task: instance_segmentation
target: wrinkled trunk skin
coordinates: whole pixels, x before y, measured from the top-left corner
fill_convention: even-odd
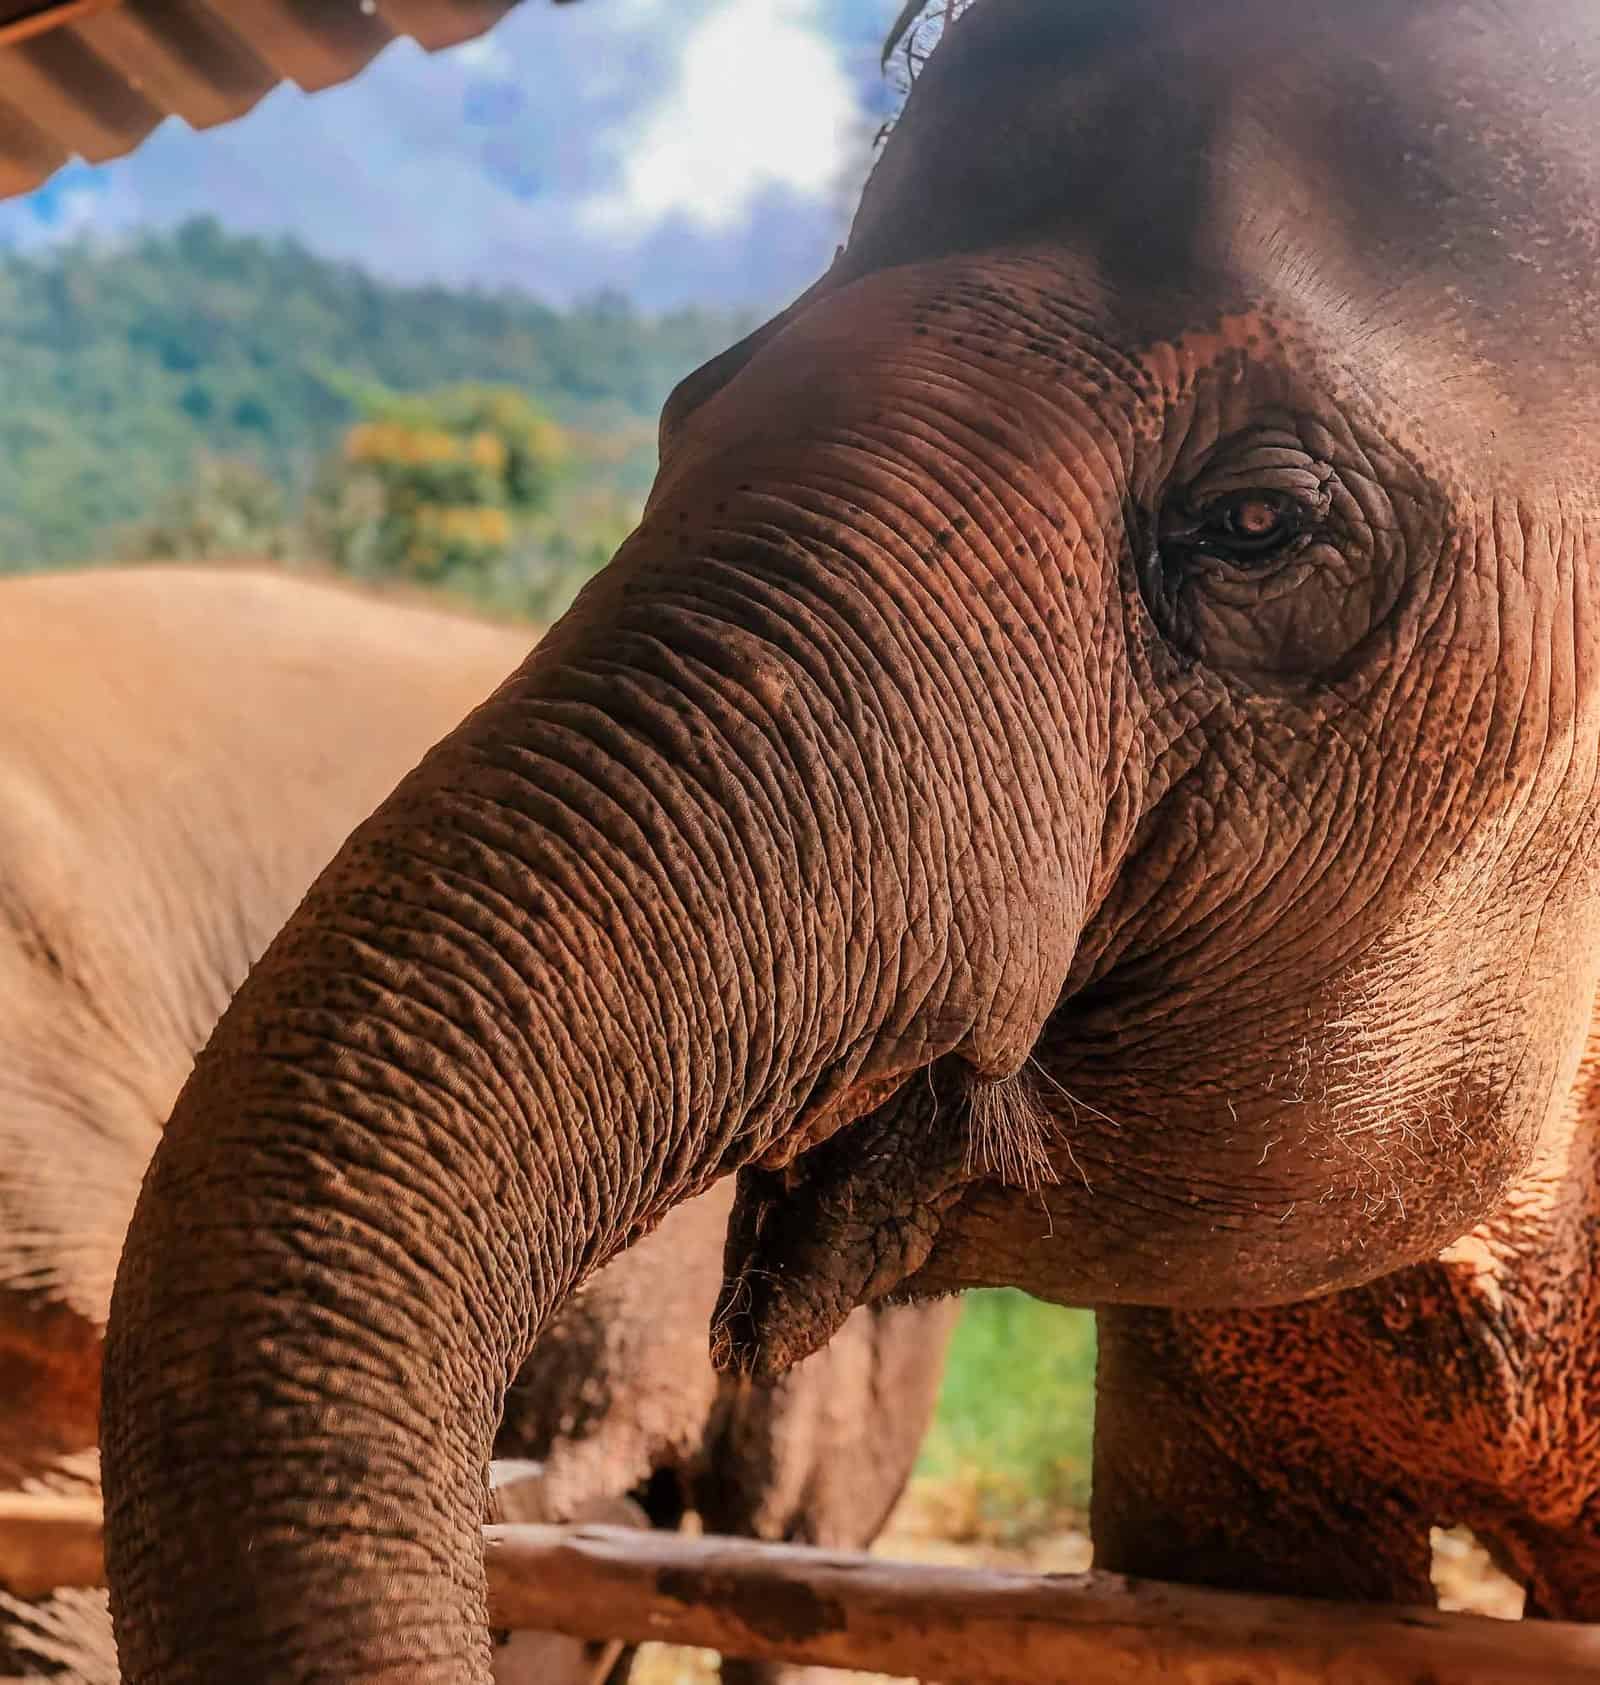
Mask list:
[[[867,1111],[913,1072],[951,1053],[990,1078],[1018,1070],[1058,994],[1100,865],[1108,792],[1123,745],[1109,739],[1105,570],[1088,542],[1069,594],[1036,550],[1110,523],[1112,490],[1060,476],[985,486],[959,394],[930,407],[903,328],[908,302],[890,287],[837,313],[824,303],[758,358],[668,462],[641,530],[523,669],[431,756],[351,840],[234,1000],[179,1102],[143,1191],[118,1280],[107,1354],[103,1446],[113,1607],[129,1681],[482,1681],[489,1671],[479,1536],[486,1466],[505,1391],[546,1317],[587,1273],[719,1174],[760,1161],[771,1171]],[[874,357],[861,350],[876,307],[886,329]]]

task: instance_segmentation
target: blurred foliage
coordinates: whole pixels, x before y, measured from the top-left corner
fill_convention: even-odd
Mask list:
[[[548,507],[568,456],[564,432],[523,394],[509,387],[469,382],[424,395],[402,395],[369,386],[355,398],[362,420],[350,429],[322,472],[307,514],[314,548],[351,572],[401,577],[419,583],[475,582],[510,553],[520,529]]]
[[[559,599],[553,580],[597,555],[611,532],[631,524],[655,469],[654,417],[674,382],[748,329],[745,318],[697,309],[648,318],[611,294],[561,312],[518,294],[387,285],[354,268],[317,258],[294,241],[235,236],[204,218],[120,244],[69,243],[41,257],[0,257],[0,367],[5,370],[6,404],[0,414],[0,569],[99,559],[194,501],[218,501],[216,459],[247,464],[283,489],[291,515],[299,512],[330,452],[361,417],[356,394],[373,387],[404,396],[489,383],[518,392],[551,422],[584,437],[626,442],[625,448],[576,453],[546,512],[553,522],[565,498],[575,516],[598,521],[595,533],[566,532],[554,552],[489,569]]]
[[[198,459],[193,480],[160,496],[151,517],[120,532],[110,548],[119,559],[138,561],[162,559],[205,560],[244,558],[282,560],[293,558],[300,548],[284,488],[249,461],[205,455]]]
[[[971,1493],[974,1531],[996,1537],[1050,1527],[1086,1513],[1089,1493],[1094,1400],[1095,1336],[1093,1314],[1049,1305],[1012,1289],[968,1293],[952,1345],[936,1415],[917,1470],[920,1480],[961,1486]]]
[[[375,388],[361,398],[368,419],[356,422],[313,471],[309,493],[297,508],[281,486],[246,459],[201,456],[192,480],[161,496],[151,516],[117,530],[101,551],[124,560],[272,560],[325,565],[373,583],[420,585],[499,616],[548,623],[559,615],[584,582],[612,556],[638,519],[638,500],[605,485],[604,472],[633,446],[628,437],[560,429],[516,390],[477,384],[402,398]]]

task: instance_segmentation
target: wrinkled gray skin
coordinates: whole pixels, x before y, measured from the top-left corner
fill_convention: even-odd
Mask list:
[[[65,1490],[94,1486],[100,1344],[115,1261],[147,1160],[196,1050],[253,960],[354,824],[465,708],[518,665],[533,635],[263,573],[166,567],[16,579],[0,584],[0,860],[0,1299],[0,1483]],[[546,1512],[560,1520],[640,1488],[656,1523],[674,1526],[687,1501],[719,1530],[855,1547],[871,1542],[908,1477],[936,1392],[953,1305],[857,1315],[828,1352],[770,1389],[716,1380],[706,1338],[721,1276],[730,1188],[685,1207],[646,1245],[620,1259],[566,1310],[524,1374],[497,1450],[544,1461]],[[116,1677],[104,1599],[74,1592],[28,1607],[0,1599],[0,1674],[100,1684]],[[681,1480],[676,1512],[663,1480]]]
[[[1498,1293],[1537,1334],[1539,1231],[1514,1222],[1541,1177],[1587,1174],[1558,1144],[1592,1014],[1600,949],[1600,603],[1595,592],[1600,28],[1591,0],[1122,0],[978,0],[934,56],[875,172],[845,254],[791,314],[686,384],[664,418],[662,470],[640,529],[511,683],[434,752],[350,841],[234,1001],[175,1110],[124,1250],[108,1345],[105,1433],[111,1576],[128,1680],[482,1682],[489,1666],[478,1520],[503,1393],[548,1316],[587,1273],[723,1174],[740,1173],[718,1352],[729,1368],[772,1372],[820,1345],[859,1301],[1001,1280],[1100,1308],[1128,1400],[1188,1399],[1172,1318],[1253,1313],[1421,1266],[1474,1229],[1496,1233],[1457,1315],[1458,1373],[1482,1369],[1486,1456],[1469,1469],[1536,1552],[1540,1417],[1521,1354],[1484,1315]],[[1102,1559],[1154,1558],[1162,1488],[1197,1467],[1196,1442],[1124,1410],[1118,1473],[1134,1496]],[[1240,1517],[1182,1516],[1175,1566],[1244,1582],[1270,1557],[1272,1502],[1242,1478]],[[1318,1537],[1349,1562],[1434,1500],[1309,1505],[1292,1558],[1314,1578]],[[1580,1222],[1565,1276],[1594,1274]]]

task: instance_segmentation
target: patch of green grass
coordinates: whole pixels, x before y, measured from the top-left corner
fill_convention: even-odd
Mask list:
[[[953,1340],[937,1412],[918,1467],[918,1481],[968,1490],[976,1530],[1011,1533],[1047,1526],[1086,1512],[1089,1490],[1095,1371],[1095,1328],[1092,1314],[1048,1305],[1013,1289],[969,1293]]]

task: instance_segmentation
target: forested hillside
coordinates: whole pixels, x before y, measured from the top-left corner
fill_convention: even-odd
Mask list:
[[[191,482],[201,455],[254,461],[296,499],[355,416],[351,392],[372,381],[398,391],[422,391],[464,381],[491,381],[520,387],[560,423],[613,448],[595,452],[613,491],[636,497],[649,482],[654,415],[675,380],[743,332],[748,324],[724,314],[690,311],[652,320],[612,297],[561,313],[522,296],[388,286],[351,267],[323,261],[291,241],[238,237],[203,219],[114,249],[69,246],[42,258],[0,258],[0,569],[73,561],[108,553],[118,531],[149,516],[173,490]]]

